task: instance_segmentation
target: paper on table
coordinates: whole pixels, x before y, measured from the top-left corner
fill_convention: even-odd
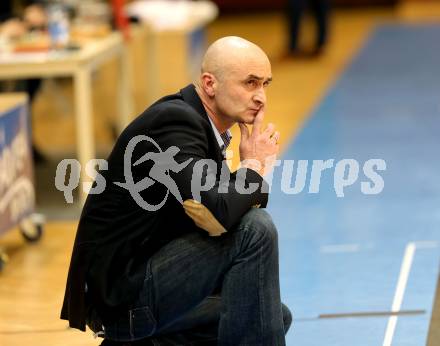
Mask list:
[[[198,27],[202,26],[211,21],[218,15],[218,7],[212,1],[182,1],[140,0],[129,3],[125,6],[125,10],[128,15],[134,17],[138,17],[141,21],[150,25],[156,31],[177,29],[178,30],[187,29],[191,26]]]

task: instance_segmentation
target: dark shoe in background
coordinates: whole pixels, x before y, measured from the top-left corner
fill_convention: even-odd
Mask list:
[[[48,162],[48,160],[46,156],[34,145],[32,145],[32,152],[33,160],[36,165],[40,165]]]

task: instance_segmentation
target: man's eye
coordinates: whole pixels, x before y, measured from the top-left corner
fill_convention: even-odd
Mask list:
[[[247,83],[249,86],[256,86],[257,84],[258,83],[254,80],[248,80]]]

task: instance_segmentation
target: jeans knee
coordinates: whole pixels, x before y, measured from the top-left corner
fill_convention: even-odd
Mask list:
[[[241,223],[244,228],[252,231],[252,233],[269,242],[277,242],[278,236],[276,227],[273,222],[272,218],[268,212],[262,209],[257,208],[253,208],[244,215]]]
[[[286,305],[282,304],[282,313],[283,317],[284,331],[286,335],[292,323],[293,318],[292,315],[291,311],[289,309]]]

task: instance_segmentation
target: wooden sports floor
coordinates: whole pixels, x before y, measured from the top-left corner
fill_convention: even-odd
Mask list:
[[[27,345],[98,345],[100,340],[94,339],[91,332],[84,333],[68,329],[65,321],[58,320],[61,305],[69,260],[77,223],[78,206],[67,206],[58,195],[54,197],[46,191],[53,183],[55,171],[51,168],[40,169],[37,175],[39,209],[47,213],[48,221],[43,239],[37,244],[26,244],[17,230],[12,230],[0,238],[0,245],[9,255],[10,261],[0,274],[0,346]],[[363,44],[377,23],[435,20],[439,8],[435,6],[430,9],[425,7],[386,9],[334,10],[331,22],[330,39],[325,55],[313,60],[287,60],[282,58],[286,44],[285,21],[281,13],[251,14],[241,17],[221,17],[208,28],[207,37],[210,42],[224,35],[238,35],[247,38],[263,47],[271,58],[274,81],[268,90],[269,107],[267,113],[267,121],[274,122],[282,133],[280,143],[284,149],[301,129],[304,122]],[[34,105],[35,139],[38,145],[52,158],[71,157],[74,152],[74,128],[70,109],[71,104],[69,84],[64,81],[56,92],[63,94],[65,99],[51,103],[54,87],[44,87]],[[97,106],[95,117],[96,136],[99,150],[105,154],[112,142],[112,136],[106,124],[113,115],[105,101],[102,82],[108,77],[99,72],[95,77],[96,85],[94,99]],[[430,345],[439,345],[439,300],[437,296],[430,332]],[[239,133],[234,129],[233,150],[237,152]],[[137,99],[138,110],[142,110],[142,100]],[[306,33],[304,41],[307,45],[311,35]],[[310,27],[310,23],[306,23],[306,29]]]

